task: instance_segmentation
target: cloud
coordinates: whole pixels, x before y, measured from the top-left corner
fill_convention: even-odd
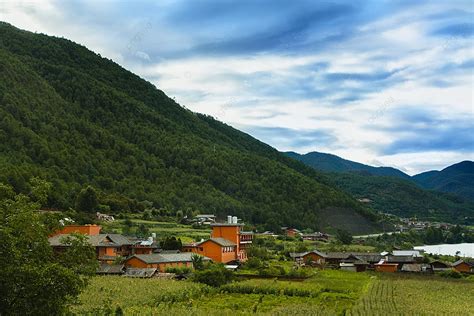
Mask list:
[[[432,2],[428,1],[335,1],[323,3],[310,0],[292,1],[278,0],[202,1],[166,0],[155,2],[141,0],[132,2],[80,0],[68,1],[21,1],[5,2],[0,6],[2,19],[24,29],[69,38],[113,60],[148,80],[190,109],[212,115],[259,138],[280,150],[311,151],[326,151],[365,163],[373,161],[406,169],[412,173],[466,159],[472,159],[473,109],[473,9],[471,1]]]

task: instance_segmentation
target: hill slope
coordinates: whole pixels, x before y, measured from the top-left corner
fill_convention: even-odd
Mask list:
[[[318,170],[326,172],[343,172],[362,171],[367,172],[373,175],[386,176],[393,176],[409,180],[410,176],[395,168],[389,167],[375,167],[367,165],[344,159],[335,155],[317,152],[310,152],[302,155],[294,152],[286,152],[285,154],[290,157],[298,160]]]
[[[394,177],[374,176],[367,173],[332,173],[331,177],[337,187],[353,195],[358,198],[367,198],[372,201],[367,204],[375,210],[383,212],[397,215],[401,217],[415,217],[426,220],[470,224],[474,223],[474,204],[460,197],[449,194],[427,190],[419,187],[414,182]]]
[[[474,162],[470,161],[464,161],[448,167],[440,171],[432,171],[426,172],[413,176],[413,179],[424,188],[445,192],[453,193],[464,197],[474,201]]]
[[[302,164],[281,154],[269,146],[208,116],[194,113],[181,107],[154,86],[116,64],[68,40],[23,31],[0,22],[0,135],[0,182],[10,182],[17,191],[29,192],[27,181],[31,176],[40,176],[54,183],[54,192],[48,202],[50,207],[62,208],[73,207],[76,193],[87,184],[92,184],[103,192],[100,199],[114,210],[121,211],[117,203],[129,197],[139,201],[150,200],[156,208],[189,212],[198,211],[220,215],[234,214],[256,224],[264,224],[269,228],[284,225],[319,229],[344,228],[356,233],[376,230],[373,215],[348,195],[331,186],[325,176]],[[346,221],[326,219],[321,222],[321,214],[330,210],[335,214],[344,213]]]
[[[432,171],[418,175],[413,178],[395,168],[373,167],[343,159],[335,155],[313,152],[303,155],[287,151],[286,156],[294,158],[320,171],[331,172],[329,177],[335,186],[358,198],[367,198],[371,200],[367,205],[377,211],[394,214],[403,217],[416,217],[427,220],[466,223],[474,223],[474,204],[463,197],[469,195],[474,177],[469,177],[472,165],[466,162],[447,168],[440,172]],[[459,196],[426,190],[415,181],[425,182],[427,189],[435,189],[449,193],[455,193]],[[435,186],[438,184],[443,183],[444,178],[446,187]]]

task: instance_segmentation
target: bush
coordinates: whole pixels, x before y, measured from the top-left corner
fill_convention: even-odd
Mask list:
[[[209,285],[209,286],[218,287],[228,283],[232,281],[234,277],[233,272],[227,269],[222,265],[213,264],[215,265],[209,265],[206,269],[194,272],[192,279],[192,281]]]
[[[191,268],[187,267],[169,267],[164,271],[167,273],[183,274],[187,274],[191,272],[192,270]]]
[[[459,279],[463,277],[463,275],[459,272],[452,270],[450,271],[445,271],[438,274],[441,276],[447,278],[452,278]]]
[[[258,269],[262,267],[262,262],[259,258],[255,257],[253,257],[249,259],[245,265],[246,268],[253,269]]]

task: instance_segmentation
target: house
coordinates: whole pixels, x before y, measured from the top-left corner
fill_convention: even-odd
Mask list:
[[[132,247],[132,254],[150,254],[158,250],[159,249],[158,244],[155,240],[154,237],[157,235],[154,235],[145,240],[139,240],[134,243]]]
[[[223,223],[211,223],[212,230],[210,239],[195,243],[185,245],[181,248],[183,252],[193,252],[210,258],[214,261],[223,263],[240,262],[245,262],[247,259],[247,249],[251,246],[253,239],[253,232],[244,231],[242,230],[243,224],[238,222],[237,216],[228,216],[227,222]]]
[[[126,257],[130,255],[133,243],[124,236],[117,234],[96,234],[94,235],[86,235],[88,241],[96,250],[97,259],[103,263],[111,263],[119,256]],[[59,252],[64,251],[69,245],[67,242],[67,237],[72,236],[69,234],[58,234],[48,239],[48,240],[54,251]]]
[[[68,234],[77,233],[87,235],[96,235],[100,234],[101,226],[93,224],[88,224],[86,225],[68,225],[63,227],[59,230],[53,233],[50,237],[57,235],[63,234]]]
[[[453,269],[459,272],[465,273],[469,273],[474,272],[474,262],[472,261],[466,261],[462,259],[460,259],[452,264]]]
[[[199,214],[201,215],[196,215],[193,221],[198,223],[200,224],[209,225],[216,222],[216,216],[211,214]]]
[[[193,267],[192,262],[193,253],[162,253],[158,254],[152,254],[134,255],[125,260],[125,266],[128,268],[141,268],[139,269],[147,268],[149,269],[154,268],[161,272],[165,272],[167,268],[179,268],[186,267],[191,268]],[[203,260],[208,261],[211,259],[203,256]]]
[[[408,264],[403,264],[400,270],[400,271],[405,272],[414,272],[418,273],[421,272],[425,272],[427,271],[427,267],[421,264],[417,263],[406,263]]]
[[[182,248],[182,252],[188,253],[192,252],[209,258],[216,262],[226,263],[236,261],[237,259],[237,244],[234,243],[224,238],[219,237],[217,238],[211,238],[202,242],[184,245]]]
[[[430,264],[433,272],[449,271],[452,270],[451,264],[449,264],[439,261],[434,261]]]
[[[282,229],[285,235],[289,237],[297,237],[302,234],[301,233],[298,229],[294,228],[284,227],[282,227]]]
[[[318,241],[328,241],[329,239],[329,235],[324,233],[318,232],[310,234],[303,234],[301,235],[303,239],[303,240]]]
[[[375,266],[375,271],[380,272],[388,272],[390,273],[397,272],[399,264],[397,263],[388,263],[383,259],[373,266]]]
[[[409,256],[413,257],[414,260],[419,263],[423,261],[423,256],[419,250],[394,250],[393,252],[392,250],[392,255],[396,256],[409,257]]]
[[[295,260],[304,263],[314,264],[323,265],[325,262],[326,254],[322,252],[316,251],[318,250],[312,250],[314,251],[310,251],[301,253],[290,253],[290,257],[291,257]]]
[[[345,262],[341,262],[339,265],[340,269],[343,270],[347,271],[360,272],[366,271],[368,264],[366,261],[360,259],[356,259],[354,260],[350,260]]]

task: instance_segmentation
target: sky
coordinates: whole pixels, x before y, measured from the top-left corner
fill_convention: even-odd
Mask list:
[[[11,1],[0,0],[0,19],[23,29],[68,38],[114,61],[151,82],[182,105],[194,111],[208,114],[269,144],[281,151],[295,151],[301,153],[315,151],[332,153],[348,159],[376,166],[392,166],[410,174],[444,167],[465,160],[474,160],[474,1],[305,1],[260,0],[218,1],[197,0],[189,1],[168,0],[154,1]]]

